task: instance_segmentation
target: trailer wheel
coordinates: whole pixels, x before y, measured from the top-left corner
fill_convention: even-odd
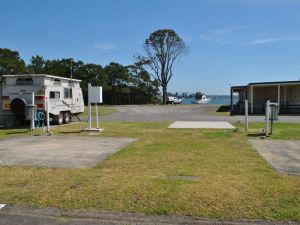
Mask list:
[[[63,115],[63,123],[64,123],[66,124],[70,122],[70,114],[67,112],[66,111]]]
[[[61,113],[57,116],[56,117],[56,123],[59,125],[63,124],[63,114]]]

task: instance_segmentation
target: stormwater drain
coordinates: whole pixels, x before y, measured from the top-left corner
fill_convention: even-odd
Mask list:
[[[195,181],[199,180],[199,177],[195,176],[187,176],[181,175],[177,175],[175,176],[170,176],[169,179],[178,180],[191,181]]]

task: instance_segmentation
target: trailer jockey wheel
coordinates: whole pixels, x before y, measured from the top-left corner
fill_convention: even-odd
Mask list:
[[[66,124],[70,122],[70,114],[67,112],[66,111],[63,115],[63,123],[64,123]]]

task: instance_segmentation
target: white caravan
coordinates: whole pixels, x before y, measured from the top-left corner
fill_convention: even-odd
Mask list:
[[[49,100],[49,107],[50,119],[58,124],[69,123],[72,116],[76,116],[80,113],[84,112],[84,104],[82,91],[80,87],[80,80],[73,79],[49,75],[43,74],[24,74],[20,75],[2,75],[2,82],[3,87],[2,94],[2,108],[3,112],[12,112],[20,119],[25,119],[25,111],[26,105],[32,104],[32,96],[33,92],[35,96],[34,103],[37,107],[37,111],[45,113],[46,107],[46,100]]]

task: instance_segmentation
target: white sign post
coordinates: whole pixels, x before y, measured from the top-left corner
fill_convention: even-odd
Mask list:
[[[31,100],[32,109],[31,114],[32,112],[31,118],[32,116],[31,121],[31,130],[32,132],[35,128],[35,119],[34,121],[35,115],[34,116],[35,112],[35,109],[34,111],[35,105],[35,94],[36,93],[32,92],[32,102]]]
[[[94,86],[93,88],[89,82],[88,87],[88,109],[89,113],[88,118],[88,127],[82,131],[95,131],[99,132],[104,130],[102,129],[100,129],[99,126],[99,118],[97,104],[103,102],[102,95],[102,87],[100,86]],[[96,128],[92,128],[92,106],[93,102],[95,104],[96,114],[96,120],[97,126]]]

